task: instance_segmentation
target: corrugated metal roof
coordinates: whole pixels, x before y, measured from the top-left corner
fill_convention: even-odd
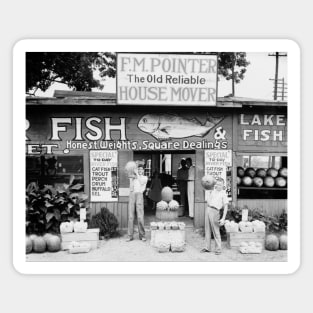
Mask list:
[[[117,105],[116,100],[116,94],[112,93],[104,93],[63,91],[55,91],[56,97],[42,97],[26,96],[26,104],[29,105],[95,105],[93,106],[102,105]],[[264,99],[258,99],[242,97],[219,97],[217,101],[217,107],[238,108],[245,106],[264,106],[283,107],[287,107],[287,101],[279,101]],[[177,106],[182,106],[181,104],[177,104]],[[198,106],[201,107],[206,107],[204,106]]]

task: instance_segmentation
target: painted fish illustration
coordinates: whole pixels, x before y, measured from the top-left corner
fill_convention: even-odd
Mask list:
[[[147,114],[142,116],[138,123],[138,128],[144,132],[148,133],[154,137],[159,140],[165,140],[175,138],[185,138],[195,136],[199,137],[203,137],[208,134],[210,130],[221,122],[225,117],[217,117],[207,116],[207,121],[203,124],[196,118],[189,119],[173,114]]]

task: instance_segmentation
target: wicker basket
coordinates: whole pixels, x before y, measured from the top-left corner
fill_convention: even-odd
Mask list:
[[[161,220],[168,221],[172,221],[178,218],[178,211],[162,210],[158,210],[157,208],[156,213],[156,218]]]

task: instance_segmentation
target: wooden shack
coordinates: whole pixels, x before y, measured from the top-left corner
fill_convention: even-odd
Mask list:
[[[206,172],[215,171],[226,178],[226,190],[231,201],[236,206],[262,209],[272,213],[278,213],[287,208],[287,187],[262,187],[237,185],[237,167],[253,167],[276,168],[287,167],[287,103],[285,102],[229,97],[219,98],[215,107],[146,106],[118,105],[114,94],[58,91],[52,98],[26,97],[26,183],[34,180],[42,184],[60,184],[67,183],[72,175],[84,185],[83,191],[89,195],[89,206],[91,214],[98,212],[102,207],[106,207],[115,214],[122,228],[127,228],[129,181],[123,169],[129,160],[134,160],[145,165],[145,174],[150,178],[155,170],[161,173],[164,184],[170,184],[179,200],[179,193],[175,180],[181,158],[191,157],[196,169],[195,189],[195,212],[192,222],[195,228],[203,227],[204,223],[205,193],[201,185],[201,179]],[[147,216],[154,214],[147,199],[145,210]]]

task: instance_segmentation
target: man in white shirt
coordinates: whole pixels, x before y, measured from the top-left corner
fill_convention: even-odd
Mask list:
[[[187,157],[186,162],[188,169],[189,167],[188,174],[187,193],[188,201],[189,213],[189,217],[193,219],[194,217],[194,196],[195,190],[194,192],[195,174],[195,167],[193,166],[192,159]]]
[[[212,232],[214,237],[215,243],[215,254],[221,254],[221,245],[220,226],[224,224],[229,202],[226,193],[223,189],[224,185],[224,181],[222,178],[218,178],[214,189],[207,191],[206,195],[207,205],[205,213],[205,235],[206,247],[200,251],[203,252],[211,252],[211,234]],[[220,220],[220,210],[223,209],[223,215]]]
[[[135,171],[134,175],[129,177],[130,179],[130,191],[128,209],[128,237],[126,241],[130,241],[133,240],[134,226],[134,222],[135,210],[137,216],[139,236],[139,240],[146,241],[144,225],[144,203],[143,194],[145,190],[148,179],[144,174],[144,169],[142,165],[139,165]]]

